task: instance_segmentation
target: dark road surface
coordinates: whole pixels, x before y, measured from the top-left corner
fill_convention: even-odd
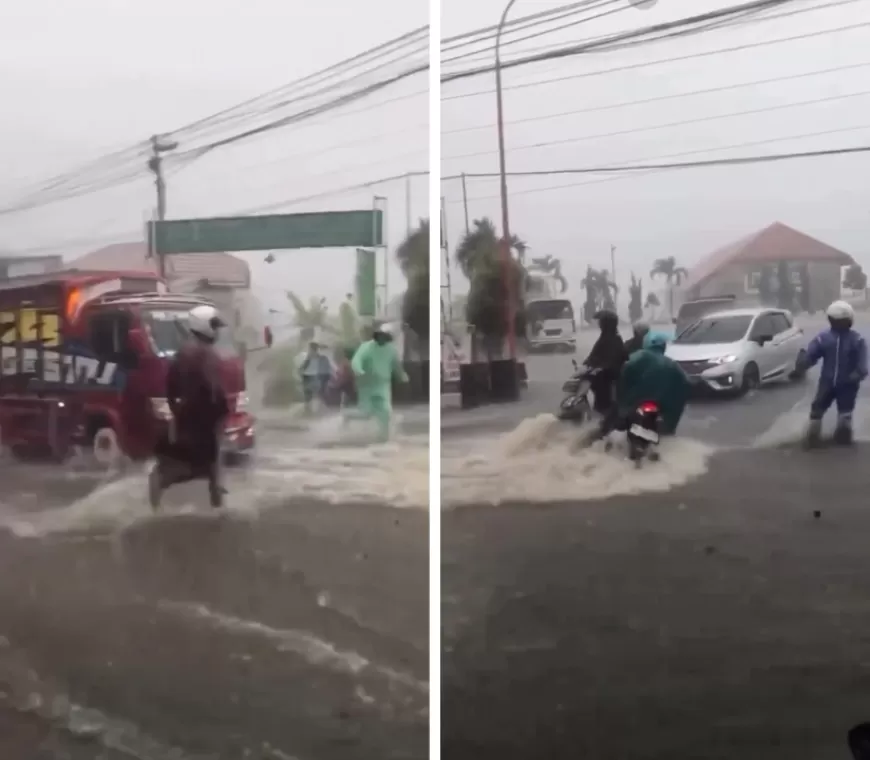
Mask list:
[[[24,498],[34,488],[32,471],[4,466],[4,492],[15,494],[16,531],[0,530],[0,758],[56,760],[206,758],[268,760],[423,760],[428,750],[428,517],[425,509],[404,509],[373,503],[331,503],[262,489],[249,497],[258,507],[218,516],[208,510],[203,483],[170,492],[164,517],[148,518],[143,481],[118,494],[124,523],[76,528],[73,520],[58,531],[47,531],[37,518],[47,510],[86,494],[94,485],[86,479],[43,479],[37,503]],[[43,527],[29,539],[21,529],[26,518]],[[177,513],[178,506],[191,502],[202,505],[197,513]],[[240,483],[230,487],[237,502],[245,496]]]
[[[760,390],[745,400],[693,403],[680,433],[716,447],[707,474],[669,491],[563,503],[532,502],[458,506],[443,512],[443,755],[446,760],[578,760],[850,760],[845,733],[870,717],[870,517],[866,471],[870,455],[870,396],[864,387],[856,417],[857,445],[851,449],[828,448],[812,452],[775,441],[800,440],[813,390],[813,379],[807,385],[782,385]]]
[[[457,509],[443,514],[444,663],[443,668],[443,751],[448,760],[543,758],[605,760],[733,760],[847,760],[846,730],[870,717],[870,515],[864,478],[856,477],[870,455],[870,447],[860,446],[846,453],[830,450],[807,453],[796,449],[725,453],[716,458],[708,476],[673,492],[587,503]]]

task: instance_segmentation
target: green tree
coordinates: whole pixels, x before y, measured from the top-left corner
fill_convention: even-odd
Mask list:
[[[688,270],[678,264],[674,256],[656,259],[653,264],[650,274],[651,279],[655,280],[658,277],[664,278],[668,289],[669,309],[669,314],[673,319],[674,305],[674,288],[679,287],[688,275]]]
[[[845,269],[842,284],[844,288],[852,290],[864,290],[867,286],[867,276],[863,271],[862,267],[858,264],[852,264]]]
[[[473,221],[473,229],[464,235],[457,248],[455,259],[461,270],[470,281],[470,288],[466,309],[466,320],[483,339],[488,351],[493,352],[507,335],[506,316],[506,304],[507,296],[504,267],[502,261],[497,230],[488,218]],[[516,254],[511,256],[508,277],[517,313],[513,328],[516,336],[525,336],[524,296],[526,285],[526,272],[520,260],[528,248],[520,238],[512,236],[511,247]]]
[[[421,352],[425,355],[428,350],[429,318],[430,247],[429,242],[430,224],[428,219],[422,219],[416,228],[412,230],[398,248],[396,252],[397,261],[407,281],[407,285],[402,304],[402,320],[415,333]]]
[[[636,277],[632,271],[631,276],[631,284],[629,288],[629,317],[633,324],[642,319],[644,310],[643,301],[643,296],[642,281]]]
[[[598,311],[599,293],[599,279],[591,266],[587,265],[587,271],[585,276],[581,281],[580,285],[585,293],[585,298],[583,308],[583,319],[587,324],[591,324],[594,320],[594,314]]]

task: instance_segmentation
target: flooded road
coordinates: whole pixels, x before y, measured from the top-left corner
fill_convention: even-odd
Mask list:
[[[210,511],[203,482],[168,491],[163,512],[153,517],[147,505],[144,470],[102,483],[96,477],[37,466],[2,465],[6,497],[0,510],[0,721],[10,722],[5,741],[17,742],[2,757],[89,758],[269,758],[301,760],[422,759],[428,748],[428,477],[426,436],[402,431],[395,442],[378,447],[340,440],[328,424],[303,434],[274,421],[263,426],[258,454],[248,466],[227,471],[228,507],[221,513]]]

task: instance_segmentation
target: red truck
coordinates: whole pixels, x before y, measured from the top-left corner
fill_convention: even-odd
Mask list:
[[[92,452],[96,462],[107,467],[124,455],[139,461],[152,455],[157,438],[171,419],[165,393],[167,368],[176,351],[187,338],[186,315],[194,305],[210,302],[199,297],[169,293],[163,281],[151,273],[69,270],[16,278],[0,283],[0,441],[15,454],[47,454],[62,461],[78,446]],[[230,400],[231,413],[227,419],[224,439],[227,452],[241,454],[253,448],[255,420],[248,409],[244,363],[228,333],[215,344],[221,359],[221,380]]]

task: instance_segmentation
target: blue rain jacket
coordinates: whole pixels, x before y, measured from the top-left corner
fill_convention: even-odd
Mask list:
[[[866,378],[868,373],[867,347],[864,339],[856,330],[836,331],[830,329],[822,332],[813,339],[808,346],[806,363],[807,369],[822,361],[819,384],[828,387],[837,387],[845,385],[856,385]]]

